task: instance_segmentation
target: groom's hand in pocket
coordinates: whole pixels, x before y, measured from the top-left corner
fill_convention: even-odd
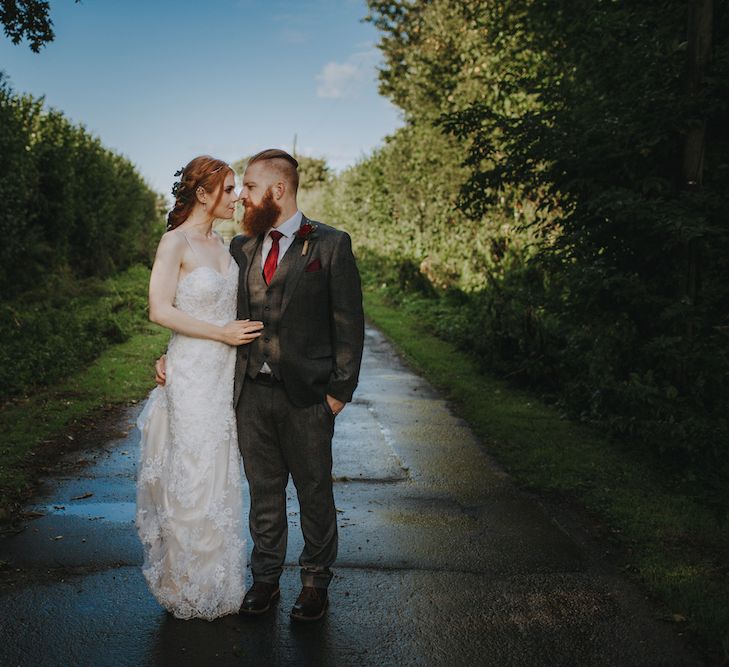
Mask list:
[[[155,363],[155,373],[156,371],[155,381],[159,386],[164,386],[166,382],[166,355],[162,355]]]
[[[326,400],[332,412],[335,417],[345,408],[346,403],[340,401],[332,396],[327,394],[326,396]]]

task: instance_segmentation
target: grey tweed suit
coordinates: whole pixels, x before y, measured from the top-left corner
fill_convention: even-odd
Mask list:
[[[234,393],[240,447],[251,494],[250,526],[254,544],[251,565],[254,581],[276,583],[280,576],[286,552],[288,526],[285,491],[290,473],[297,490],[304,547],[299,560],[303,585],[328,586],[337,550],[337,529],[331,477],[331,444],[335,419],[324,397],[328,394],[344,402],[350,401],[358,381],[364,335],[364,323],[360,280],[348,234],[326,225],[302,218],[302,225],[314,224],[304,255],[304,240],[296,237],[281,260],[269,286],[264,282],[261,269],[262,237],[234,237],[229,250],[239,266],[238,318],[264,321],[263,335],[254,342],[238,349]],[[274,382],[262,383],[258,374],[265,361],[273,372]]]

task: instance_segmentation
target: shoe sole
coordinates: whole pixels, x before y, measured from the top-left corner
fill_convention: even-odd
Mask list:
[[[272,605],[280,596],[280,589],[278,589],[270,596],[268,605],[264,608],[257,610],[243,609],[242,606],[238,613],[254,616],[260,615],[265,613],[269,611]]]
[[[290,618],[295,621],[300,622],[309,622],[316,621],[320,620],[324,616],[329,604],[328,599],[327,599],[322,610],[319,615],[315,616],[308,616],[298,615],[293,612],[290,613]]]

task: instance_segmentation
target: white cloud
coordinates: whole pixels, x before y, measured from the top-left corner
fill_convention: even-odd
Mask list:
[[[374,76],[375,66],[379,58],[379,52],[371,47],[369,50],[355,53],[350,56],[346,62],[339,63],[334,61],[327,63],[316,77],[318,83],[316,92],[318,97],[329,99],[340,99],[357,97],[363,82]]]
[[[344,63],[328,62],[317,77],[318,84],[317,89],[317,96],[321,98],[330,98],[335,99],[353,96],[356,92],[357,85],[361,77],[361,73],[358,67],[351,63]]]

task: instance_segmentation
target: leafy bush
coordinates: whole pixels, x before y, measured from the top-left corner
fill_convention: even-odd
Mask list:
[[[660,0],[632,3],[551,0],[369,1],[370,19],[382,32],[381,90],[403,110],[406,124],[369,157],[332,180],[326,191],[327,216],[349,229],[375,283],[385,284],[445,337],[472,351],[486,368],[523,383],[552,392],[571,416],[600,426],[675,465],[700,470],[703,478],[729,473],[729,233],[725,216],[729,205],[729,4],[715,4],[712,55],[699,97],[690,97],[686,87],[687,3]],[[686,134],[702,123],[707,127],[702,187],[685,187],[682,162]],[[423,279],[436,290],[430,295]]]
[[[7,399],[59,380],[94,359],[108,346],[125,341],[136,330],[147,322],[146,289],[150,270],[141,266],[136,266],[123,273],[105,281],[91,279],[81,282],[58,276],[52,280],[53,291],[38,290],[24,294],[22,299],[0,305],[0,339],[4,342],[0,348],[0,399]]]

